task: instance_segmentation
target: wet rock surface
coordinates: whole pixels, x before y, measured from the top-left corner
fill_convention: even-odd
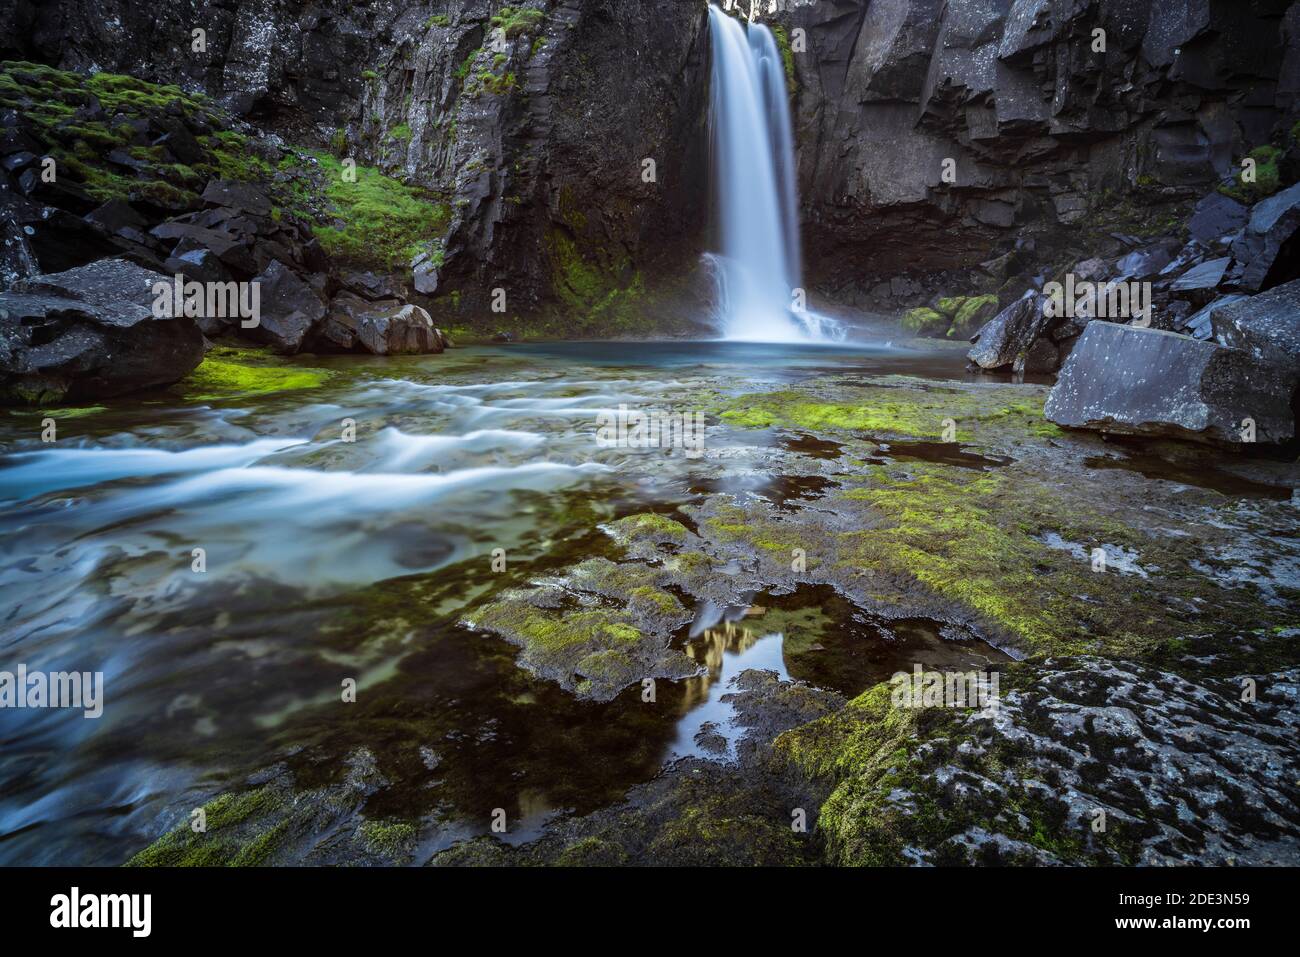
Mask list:
[[[1287,368],[1273,360],[1263,361],[1245,351],[1168,332],[1095,321],[1088,326],[1064,366],[1043,410],[1047,418],[1058,425],[1132,435],[1166,435],[1203,441],[1239,444],[1245,442],[1285,443],[1296,435],[1290,400],[1300,378],[1294,366]]]
[[[155,312],[155,285],[167,278],[121,259],[110,259],[64,272],[20,280],[0,296],[0,395],[12,403],[55,403],[103,398],[179,381],[197,367],[204,354],[204,338],[192,317]]]

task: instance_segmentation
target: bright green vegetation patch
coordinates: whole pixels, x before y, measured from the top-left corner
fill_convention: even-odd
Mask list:
[[[132,126],[133,122],[178,111],[188,117],[201,117],[214,127],[227,124],[223,113],[203,95],[187,93],[177,86],[154,84],[124,75],[101,73],[88,76],[21,61],[0,62],[0,107],[14,108],[33,122],[35,134],[43,140],[59,174],[82,186],[91,197],[103,201],[114,199],[147,201],[164,208],[181,210],[197,205],[197,192],[212,175],[221,175],[229,161],[223,140],[210,136],[196,140],[207,153],[202,162],[189,166],[171,160],[162,147],[149,146],[147,137]],[[138,170],[105,162],[104,157],[116,150],[141,164]],[[103,110],[99,115],[90,111],[96,98]]]
[[[900,401],[887,398],[868,404],[851,404],[811,401],[806,393],[791,391],[744,396],[720,414],[723,420],[742,427],[760,429],[778,427],[817,430],[841,430],[862,431],[874,434],[902,434],[926,438],[939,438],[943,431],[943,421],[951,413],[941,400],[921,403],[911,399]]]
[[[448,16],[441,14],[436,14],[429,17],[425,22],[424,26],[427,29],[437,26],[442,27],[448,26],[450,22]]]
[[[450,217],[450,207],[424,191],[389,177],[373,167],[356,166],[355,182],[345,181],[343,164],[338,158],[323,152],[314,152],[324,176],[324,196],[335,208],[343,226],[317,226],[314,232],[327,254],[357,264],[396,268],[407,265],[413,257],[431,244],[438,244]]]
[[[1247,205],[1252,204],[1277,192],[1281,185],[1279,166],[1282,151],[1275,147],[1266,145],[1255,148],[1248,154],[1250,159],[1254,160],[1254,182],[1246,182],[1246,169],[1239,170],[1234,176],[1234,185],[1219,187],[1219,191]]]
[[[415,843],[418,833],[415,825],[405,822],[377,821],[367,820],[361,824],[360,831],[366,847],[373,853],[390,860],[395,860],[408,856]]]
[[[841,389],[836,392],[854,401],[825,402],[805,391],[796,390],[742,395],[732,398],[719,409],[721,419],[739,427],[756,429],[779,428],[863,432],[873,436],[903,435],[919,439],[942,439],[947,421],[956,427],[954,437],[959,442],[977,441],[1009,430],[1045,437],[1061,434],[1058,428],[1042,418],[1042,397],[1018,395],[1008,391],[995,393],[908,387],[916,380],[898,379],[899,386],[885,385],[862,389]]]
[[[498,13],[492,16],[490,23],[492,28],[502,30],[507,39],[513,39],[521,35],[534,31],[545,19],[545,12],[539,9],[531,7],[519,7],[505,6]]]
[[[298,366],[265,353],[252,350],[215,346],[192,373],[178,384],[187,399],[198,401],[215,401],[237,396],[252,396],[320,387],[331,375],[327,370]]]
[[[690,532],[677,521],[654,513],[642,513],[620,519],[604,527],[620,543],[644,541],[684,544]]]
[[[281,798],[267,786],[237,795],[225,793],[203,807],[205,831],[195,832],[188,820],[132,857],[125,866],[150,867],[202,866],[256,866],[262,864],[279,845],[287,829],[283,822],[258,830],[243,826],[273,813],[281,806]]]
[[[1251,594],[1216,587],[1192,566],[1201,557],[1200,544],[1189,536],[1142,534],[1127,524],[1123,513],[1067,488],[1055,489],[1011,470],[985,472],[927,463],[909,464],[906,473],[879,467],[870,473],[868,483],[843,493],[844,501],[866,503],[883,522],[839,535],[840,566],[887,576],[903,572],[923,584],[936,600],[966,611],[981,632],[1007,639],[1031,654],[1094,653],[1142,659],[1160,655],[1165,643],[1189,631],[1188,616],[1173,609],[1201,607],[1206,628],[1253,626],[1277,619],[1283,612],[1265,605]],[[1136,553],[1139,566],[1159,570],[1150,578],[1112,568],[1094,572],[1089,556],[1097,547]],[[1050,533],[1077,544],[1082,554],[1047,545]]]

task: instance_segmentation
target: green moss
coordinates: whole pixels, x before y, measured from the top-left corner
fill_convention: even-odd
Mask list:
[[[770,28],[781,55],[784,68],[787,90],[793,96],[798,90],[793,52],[790,43],[788,34],[784,26],[774,23]]]
[[[392,141],[407,143],[412,137],[412,132],[408,124],[403,123],[394,127],[387,135],[387,139]]]
[[[238,396],[252,396],[320,387],[331,374],[326,370],[303,367],[287,363],[273,364],[273,357],[258,352],[253,359],[246,350],[231,350],[218,347],[210,351],[201,364],[177,386],[188,399],[195,401],[215,401]]]
[[[424,23],[425,30],[436,26],[441,27],[449,26],[450,20],[446,15],[440,14],[436,14],[430,16]]]
[[[368,69],[361,72],[361,79],[368,81],[372,81],[378,78],[378,72]]]
[[[1220,192],[1248,205],[1255,203],[1277,192],[1281,185],[1279,166],[1282,151],[1275,147],[1267,145],[1255,148],[1247,155],[1255,161],[1255,180],[1251,183],[1244,182],[1245,169],[1238,171],[1234,177],[1234,185],[1219,187]]]
[[[799,392],[779,392],[744,396],[720,414],[722,419],[733,424],[749,428],[789,427],[816,430],[842,430],[863,431],[875,434],[901,434],[924,438],[939,438],[943,431],[943,420],[949,416],[949,408],[940,400],[929,402],[910,399],[902,401],[883,397],[881,401],[863,405],[810,401],[806,394]]]
[[[900,321],[902,328],[917,336],[935,337],[945,334],[951,323],[950,318],[938,310],[925,307],[912,308],[904,313]]]
[[[998,300],[997,295],[987,294],[965,298],[956,309],[953,322],[947,334],[951,337],[965,338],[977,331],[980,326],[997,312]]]
[[[591,836],[571,843],[560,853],[555,862],[555,866],[570,867],[617,866],[625,864],[629,858],[625,849],[611,841]]]
[[[277,811],[281,805],[281,798],[267,786],[239,794],[223,794],[204,807],[206,829],[202,832],[194,833],[188,820],[128,860],[126,866],[134,867],[217,866],[253,866],[263,863],[282,840],[285,830],[282,822],[248,836],[243,825]]]
[[[546,14],[542,10],[531,7],[518,7],[507,6],[501,8],[499,12],[492,16],[490,23],[493,29],[501,29],[507,39],[513,39],[523,34],[532,32],[538,28],[545,19]]]
[[[603,527],[620,543],[648,541],[653,543],[664,542],[678,544],[683,544],[689,536],[688,530],[678,522],[665,516],[653,513],[642,513],[620,519]]]
[[[437,245],[450,217],[450,207],[417,188],[400,182],[371,167],[357,166],[355,183],[344,180],[341,160],[324,152],[315,152],[325,177],[324,195],[337,211],[343,227],[321,226],[314,231],[322,246],[330,255],[355,264],[394,269],[404,267],[421,251],[432,244]]]
[[[396,860],[409,856],[418,835],[417,828],[412,823],[368,820],[361,823],[360,832],[368,851],[391,860]]]

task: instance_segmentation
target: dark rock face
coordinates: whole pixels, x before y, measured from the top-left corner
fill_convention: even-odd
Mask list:
[[[178,381],[198,366],[204,354],[204,339],[192,317],[155,314],[155,284],[168,279],[125,260],[112,258],[65,272],[22,280],[0,295],[0,397],[7,401],[41,403],[97,399]]]
[[[805,29],[808,50],[792,54],[799,85],[796,126],[810,280],[838,297],[882,305],[913,304],[883,281],[904,274],[970,269],[973,275],[1014,237],[1031,233],[1050,247],[1068,239],[1068,226],[1093,222],[1127,196],[1158,203],[1202,194],[1229,174],[1240,157],[1295,121],[1293,91],[1300,50],[1294,15],[1284,20],[1289,3],[1225,4],[1180,0],[1157,4],[1112,0],[973,0],[943,3],[933,0],[795,0],[780,17],[789,30]],[[1233,231],[1230,207],[1216,200],[1196,226],[1213,240]],[[1094,50],[1094,29],[1105,30],[1106,52]],[[954,161],[955,183],[943,180],[944,160]]]
[[[1285,442],[1295,435],[1289,400],[1296,386],[1295,370],[1257,359],[1243,351],[1163,331],[1096,321],[1090,323],[1065,363],[1043,409],[1047,418],[1058,425],[1120,434],[1181,437],[1210,443]]]
[[[315,324],[326,315],[326,306],[314,289],[276,259],[254,281],[260,288],[260,322],[246,331],[250,338],[270,344],[278,353],[291,354],[298,352]]]
[[[459,288],[459,308],[467,313],[487,308],[497,288],[506,290],[508,312],[528,310],[549,299],[582,308],[604,300],[613,291],[638,287],[641,270],[672,271],[694,265],[707,215],[706,135],[708,37],[703,6],[693,0],[553,0],[531,3],[546,14],[535,26],[499,35],[491,20],[501,5],[482,0],[414,4],[239,0],[231,3],[202,1],[184,12],[153,10],[123,1],[19,0],[0,13],[0,53],[76,69],[105,69],[204,90],[225,105],[294,141],[342,143],[358,161],[456,198],[444,239],[445,261],[414,276],[421,294]],[[195,23],[206,28],[208,53],[188,55]],[[644,160],[654,160],[654,182],[643,180]],[[204,195],[212,204],[235,205],[228,195]]]

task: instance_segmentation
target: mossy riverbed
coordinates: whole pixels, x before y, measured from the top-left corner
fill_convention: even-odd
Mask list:
[[[1215,696],[1240,675],[1256,674],[1264,691],[1300,662],[1295,613],[1300,563],[1295,464],[1062,432],[1041,419],[1044,386],[967,379],[952,361],[893,352],[832,355],[804,365],[776,355],[750,369],[680,358],[680,346],[639,345],[634,365],[611,343],[598,363],[584,350],[477,348],[399,360],[283,359],[232,347],[218,347],[187,381],[146,401],[58,415],[78,480],[69,485],[0,469],[6,532],[37,517],[49,526],[31,540],[46,586],[19,595],[14,627],[43,649],[116,650],[134,666],[109,685],[113,734],[73,740],[71,726],[44,731],[64,752],[14,755],[30,769],[21,800],[126,760],[149,783],[130,798],[101,801],[64,792],[52,817],[6,844],[17,855],[44,841],[48,860],[148,864],[375,863],[885,863],[968,860],[995,840],[1008,861],[1132,861],[1163,847],[1161,811],[1111,797],[1124,825],[1093,839],[1054,796],[1072,771],[1028,759],[962,711],[900,709],[890,699],[894,671],[976,669],[999,672],[1012,717],[1037,709],[1054,682],[1116,682],[1107,667],[1148,676],[1153,696],[1182,682]],[[705,412],[705,454],[597,445],[595,415],[618,404]],[[1025,791],[1014,807],[948,806],[951,769]],[[37,417],[4,418],[9,470],[41,466]],[[135,471],[114,452],[141,447],[168,454]],[[218,460],[191,465],[185,451],[216,445]],[[1268,843],[1239,821],[1245,856]],[[1057,742],[1103,755],[1107,739]],[[206,547],[207,572],[192,573],[192,548]],[[1257,738],[1271,748],[1270,711]],[[49,596],[83,595],[71,610]]]

